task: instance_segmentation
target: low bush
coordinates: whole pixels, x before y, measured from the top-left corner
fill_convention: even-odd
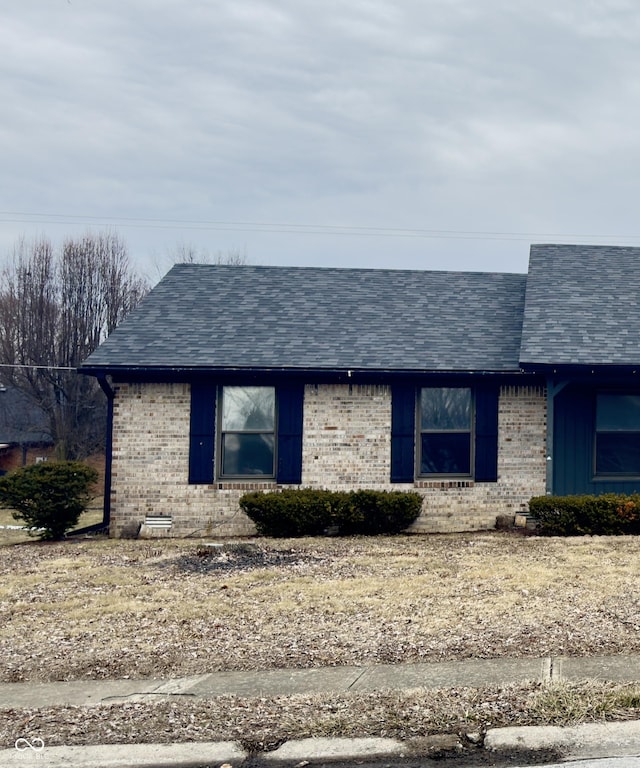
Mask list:
[[[568,536],[573,535],[627,535],[640,533],[640,495],[606,494],[598,496],[589,495],[560,497],[554,496],[541,496],[532,498],[529,503],[529,510],[539,523],[538,532],[544,535]]]
[[[423,500],[418,493],[372,491],[336,492],[312,489],[286,489],[282,491],[268,493],[254,492],[246,494],[240,499],[240,507],[255,524],[259,533],[275,537],[317,536],[330,534],[343,535],[372,535],[397,533],[405,529],[418,518]]]
[[[0,478],[0,503],[13,510],[13,519],[25,521],[30,533],[44,540],[55,540],[63,538],[66,532],[75,526],[91,499],[91,490],[98,477],[96,470],[79,462],[43,462],[18,469]]]
[[[297,490],[286,489],[282,491],[270,493],[254,492],[243,495],[240,500],[240,507],[255,524],[258,532],[266,535],[278,537],[313,535],[321,535],[328,528],[335,524],[334,520],[339,516],[338,509],[343,502],[346,494],[332,493],[327,491],[310,489]]]
[[[422,503],[422,498],[419,494],[411,492],[390,492],[366,490],[359,490],[348,494],[346,502],[349,509],[349,514],[345,514],[339,524],[343,534],[357,534],[366,535],[393,534],[401,532],[411,525],[420,514]]]

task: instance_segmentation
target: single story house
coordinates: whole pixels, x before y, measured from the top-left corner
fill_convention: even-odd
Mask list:
[[[423,533],[493,528],[497,516],[525,511],[532,495],[640,491],[640,248],[568,245],[533,245],[527,274],[182,264],[175,266],[124,322],[83,364],[81,372],[97,376],[110,401],[107,492],[112,536],[134,534],[149,516],[162,516],[171,534],[243,535],[255,530],[237,504],[246,491],[302,487],[348,489],[415,490],[424,497],[423,510],[413,529]]]
[[[2,385],[0,389],[0,475],[23,466],[48,459],[53,453],[53,440],[50,434],[47,416],[37,404],[25,393],[14,387]]]

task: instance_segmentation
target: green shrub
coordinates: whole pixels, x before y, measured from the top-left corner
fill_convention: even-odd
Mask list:
[[[17,520],[23,520],[33,534],[44,540],[55,540],[63,538],[66,532],[76,525],[80,516],[87,506],[91,498],[90,492],[98,477],[96,470],[79,462],[43,462],[16,470],[0,478],[0,503],[14,510],[13,517]]]
[[[325,535],[331,533],[342,535],[372,535],[397,533],[407,528],[420,514],[422,499],[418,493],[372,491],[338,492],[310,489],[286,489],[282,491],[269,493],[254,492],[244,495],[240,500],[240,507],[255,524],[259,533],[276,537]]]
[[[351,514],[342,518],[340,525],[341,531],[344,535],[355,534],[367,535],[390,534],[398,533],[404,530],[414,522],[420,514],[422,503],[422,498],[418,493],[396,491],[392,492],[365,490],[358,490],[348,495],[348,504],[351,508]]]
[[[640,495],[606,494],[598,496],[589,495],[560,497],[552,496],[541,496],[532,498],[529,503],[529,510],[539,523],[539,532],[544,535],[568,536],[573,535],[627,535],[640,533]]]
[[[335,494],[328,491],[309,489],[286,489],[279,492],[270,493],[254,492],[243,495],[240,500],[240,507],[255,524],[259,533],[277,537],[322,535],[326,529],[336,524],[335,520],[339,516],[337,510],[344,502],[345,494]]]

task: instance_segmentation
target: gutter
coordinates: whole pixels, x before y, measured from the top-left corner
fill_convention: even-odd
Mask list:
[[[577,377],[588,379],[600,376],[611,377],[632,377],[640,374],[640,362],[636,363],[620,364],[616,363],[608,364],[549,363],[522,362],[521,369],[526,373],[550,376]]]
[[[172,380],[190,381],[195,378],[216,376],[241,377],[267,376],[272,377],[312,377],[321,379],[346,380],[354,378],[363,379],[386,379],[437,377],[456,377],[460,376],[477,377],[493,376],[518,377],[537,375],[535,371],[526,371],[521,368],[499,369],[426,369],[360,368],[355,366],[351,368],[334,367],[320,368],[276,367],[261,367],[169,366],[111,366],[107,368],[97,367],[83,367],[78,372],[99,378],[107,373],[119,380],[126,381],[130,376],[132,380],[161,380]]]
[[[106,525],[103,520],[103,522],[99,523],[79,529],[67,532],[65,535],[67,538],[75,536],[91,534],[96,534],[108,531],[108,522]]]
[[[108,527],[110,523],[110,508],[112,480],[112,458],[113,436],[113,416],[114,400],[115,394],[105,374],[97,375],[98,383],[106,395],[108,403],[107,420],[105,442],[105,475],[103,509],[103,520],[99,527],[102,528]]]

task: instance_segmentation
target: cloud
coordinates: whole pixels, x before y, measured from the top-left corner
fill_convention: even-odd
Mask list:
[[[62,218],[4,216],[0,246],[7,248],[20,231],[47,230],[64,233],[89,221],[116,221],[142,258],[182,239],[216,249],[246,247],[251,260],[396,266],[506,266],[526,266],[526,238],[505,243],[467,238],[466,231],[609,233],[635,235],[628,199],[637,197],[640,142],[637,136],[640,10],[632,2],[568,2],[546,6],[532,0],[474,2],[470,0],[358,0],[350,3],[310,0],[195,0],[187,4],[172,0],[114,0],[98,8],[82,0],[53,0],[35,9],[29,3],[15,4],[0,13],[0,98],[8,107],[0,131],[4,175],[1,210],[60,213]],[[389,234],[362,236],[267,234],[231,221],[381,227]],[[458,231],[456,239],[391,235],[396,228]],[[171,225],[175,219],[228,222],[217,229]]]

